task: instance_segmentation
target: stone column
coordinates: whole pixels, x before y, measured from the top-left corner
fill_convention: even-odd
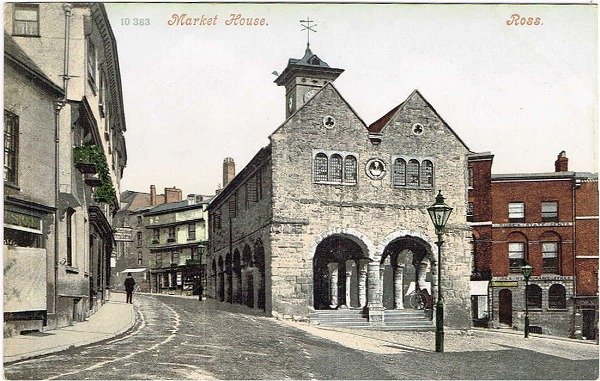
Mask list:
[[[369,322],[378,323],[383,323],[383,314],[384,310],[382,302],[382,297],[380,275],[380,264],[376,261],[368,262],[368,314]]]
[[[352,307],[351,306],[351,289],[352,269],[352,265],[347,265],[351,263],[349,262],[350,261],[346,262],[346,269],[345,273],[346,277],[345,284],[345,306],[348,308]]]
[[[240,304],[245,305],[246,303],[246,297],[247,289],[245,280],[246,278],[246,269],[242,268],[240,272],[240,278],[239,282],[240,288],[239,286],[240,300]]]
[[[259,299],[260,287],[262,280],[260,276],[260,272],[258,268],[254,266],[253,270],[254,294],[254,303],[253,308],[258,308],[259,306]]]
[[[358,263],[358,283],[359,303],[359,307],[364,307],[367,303],[367,262],[364,260],[360,260]]]
[[[330,300],[330,308],[337,308],[338,304],[338,271],[339,263],[328,263],[329,274],[329,278]]]
[[[399,264],[401,265],[396,266],[394,273],[394,286],[395,308],[398,309],[404,309],[404,295],[403,282],[404,264]]]
[[[229,302],[230,302],[229,297],[230,283],[229,279],[230,275],[226,270],[224,273],[224,301]]]

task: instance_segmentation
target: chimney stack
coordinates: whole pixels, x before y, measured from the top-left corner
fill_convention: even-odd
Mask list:
[[[174,186],[172,188],[168,188],[168,187],[164,188],[164,191],[165,203],[169,203],[178,202],[182,201],[182,191]]]
[[[151,185],[150,188],[150,205],[152,206],[156,205],[156,190],[155,185]]]
[[[558,156],[557,160],[555,162],[555,172],[567,172],[568,170],[568,158],[566,157],[566,153],[565,151],[561,151]]]
[[[233,158],[229,157],[228,157],[224,159],[223,164],[223,188],[225,188],[230,181],[235,177],[235,163]]]

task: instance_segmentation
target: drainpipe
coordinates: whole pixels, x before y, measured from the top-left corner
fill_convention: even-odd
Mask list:
[[[60,114],[62,109],[66,104],[68,100],[68,91],[69,69],[68,65],[69,55],[70,22],[72,4],[64,4],[63,9],[65,13],[65,27],[64,40],[65,38],[63,65],[63,85],[64,97],[57,102],[55,108],[55,185],[55,206],[57,209],[55,213],[54,224],[54,288],[54,300],[53,313],[57,313],[58,295],[59,256],[59,212],[58,208],[59,204],[60,182],[60,140],[59,136],[60,128]]]
[[[576,234],[576,196],[577,180],[575,176],[574,176],[572,184],[572,258],[573,292],[573,313],[572,311],[573,321],[572,333],[574,336],[576,322],[577,310],[577,298],[576,300],[577,292],[577,272],[577,257]]]

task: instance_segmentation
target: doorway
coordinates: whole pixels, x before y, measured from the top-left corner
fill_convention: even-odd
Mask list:
[[[505,326],[512,327],[512,294],[510,290],[506,289],[502,289],[499,293],[499,322],[501,326]]]

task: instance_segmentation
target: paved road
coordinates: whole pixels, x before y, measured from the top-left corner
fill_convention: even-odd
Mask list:
[[[496,351],[467,351],[440,354],[417,348],[408,351],[402,343],[388,344],[391,354],[380,354],[352,349],[267,318],[232,313],[207,307],[207,303],[192,299],[139,295],[136,300],[139,322],[135,329],[124,337],[6,366],[4,371],[6,379],[198,379],[205,378],[234,379],[525,379],[597,379],[598,360],[572,360],[518,348],[506,348]]]

